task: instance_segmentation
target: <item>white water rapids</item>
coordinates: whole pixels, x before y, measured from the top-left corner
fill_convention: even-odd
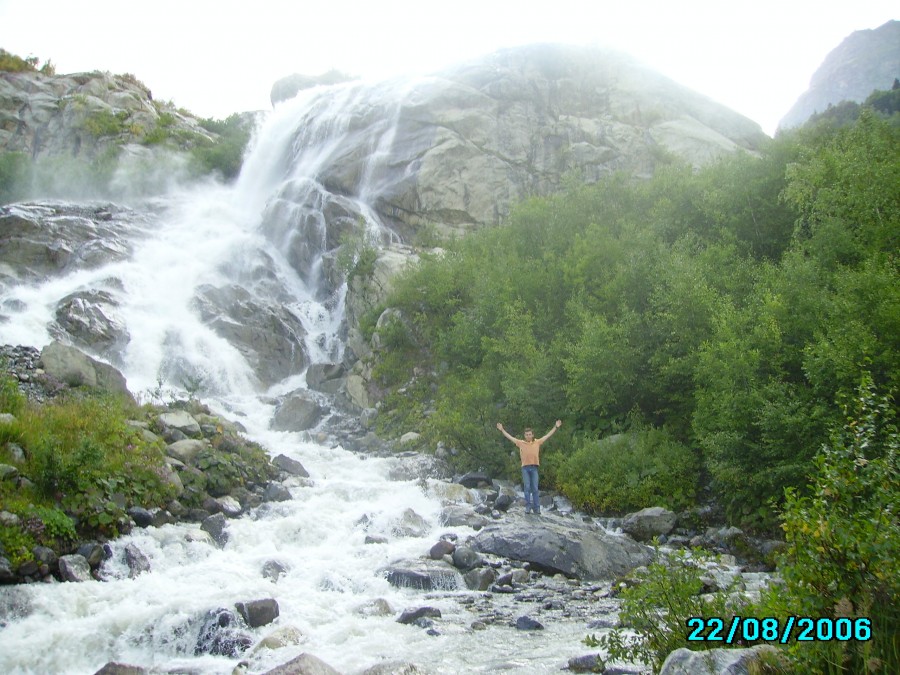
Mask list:
[[[199,284],[250,283],[260,250],[272,261],[269,271],[292,296],[288,307],[307,328],[307,348],[312,362],[338,361],[342,350],[337,334],[344,298],[319,300],[315,291],[286,261],[282,248],[291,231],[262,227],[285,193],[322,190],[316,176],[350,131],[346,112],[367,90],[350,85],[327,97],[312,93],[277,107],[256,135],[239,181],[233,186],[209,185],[176,191],[150,204],[158,220],[146,228],[129,260],[5,290],[3,299],[21,310],[0,328],[0,343],[44,346],[50,339],[47,328],[58,300],[75,291],[117,279],[114,289],[131,337],[122,368],[133,393],[152,389],[165,362],[175,356],[203,375],[207,392],[202,397],[220,414],[241,421],[250,436],[274,455],[285,454],[300,461],[311,474],[312,486],[293,485],[291,501],[268,504],[228,524],[230,539],[223,550],[191,538],[197,526],[179,525],[140,529],[112,543],[113,558],[104,565],[105,582],[34,584],[0,589],[8,614],[0,630],[0,674],[53,673],[90,674],[111,661],[145,667],[156,672],[231,673],[239,659],[193,654],[197,636],[188,627],[207,611],[264,598],[276,598],[281,613],[275,624],[250,631],[258,641],[279,627],[295,627],[303,635],[300,645],[246,652],[250,673],[261,673],[308,651],[342,672],[355,673],[386,661],[410,661],[433,673],[490,672],[553,673],[584,649],[579,643],[586,633],[584,622],[550,622],[545,631],[525,632],[497,624],[476,632],[469,627],[475,616],[459,601],[469,590],[432,594],[392,587],[378,570],[395,560],[421,557],[446,529],[439,523],[440,501],[421,482],[388,480],[396,459],[370,458],[309,442],[301,434],[270,431],[271,397],[298,388],[303,378],[294,377],[262,392],[241,353],[200,321],[189,304]],[[390,239],[368,208],[378,190],[379,166],[393,137],[391,115],[376,123],[357,203],[372,233]],[[432,605],[444,612],[436,635],[395,621],[403,608]],[[425,519],[431,531],[422,538],[396,537],[391,530],[409,507]],[[151,571],[130,580],[122,551],[132,542],[150,558]],[[387,616],[368,616],[357,610],[380,597],[395,610]],[[261,575],[262,566],[273,559],[289,570],[275,582]],[[366,534],[386,536],[387,544],[364,544]],[[462,539],[474,532],[465,528],[453,528]]]

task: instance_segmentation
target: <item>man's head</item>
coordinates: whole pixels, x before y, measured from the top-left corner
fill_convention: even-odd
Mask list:
[[[532,429],[527,427],[524,431],[524,439],[529,442],[533,440],[534,440],[534,434]]]

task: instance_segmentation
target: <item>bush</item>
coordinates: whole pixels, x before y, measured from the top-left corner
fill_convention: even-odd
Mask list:
[[[871,640],[795,643],[790,654],[803,672],[851,673],[878,672],[900,672],[900,610],[896,601],[900,595],[900,458],[900,436],[896,424],[897,411],[890,396],[877,396],[871,378],[865,377],[853,404],[848,407],[847,422],[820,451],[815,460],[816,468],[811,494],[805,496],[789,488],[782,519],[788,547],[778,567],[784,583],[772,591],[765,600],[769,612],[778,616],[805,616],[838,618],[867,617],[871,619]]]
[[[667,560],[660,558],[657,549],[657,561],[635,575],[621,592],[622,604],[619,617],[621,626],[600,637],[588,636],[585,641],[590,646],[605,648],[611,659],[648,663],[657,673],[668,655],[678,648],[707,649],[720,645],[714,642],[691,642],[687,639],[690,634],[688,619],[695,617],[718,617],[725,620],[740,612],[740,607],[729,606],[729,591],[704,593],[704,571],[700,564],[705,559],[697,553],[692,556],[684,551],[679,551]]]
[[[136,505],[147,507],[162,506],[172,497],[171,488],[164,479],[164,456],[161,446],[146,441],[138,431],[126,424],[127,418],[138,413],[117,397],[72,394],[47,405],[26,407],[19,415],[17,440],[25,451],[26,460],[17,468],[34,483],[33,497],[37,505],[52,507],[58,504],[79,519],[79,528],[85,533],[116,534],[124,517],[125,508]]]
[[[699,462],[689,448],[674,439],[663,429],[637,427],[628,433],[612,436],[601,440],[587,439],[568,457],[562,460],[556,474],[557,486],[577,507],[594,511],[623,513],[651,506],[665,506],[674,510],[682,509],[692,504],[695,496]]]

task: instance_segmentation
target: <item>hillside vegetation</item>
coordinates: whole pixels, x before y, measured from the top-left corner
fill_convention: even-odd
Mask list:
[[[850,127],[827,120],[775,139],[759,158],[742,154],[698,173],[678,166],[661,169],[651,181],[636,183],[622,176],[522,204],[504,226],[486,229],[429,254],[399,281],[386,305],[400,310],[400,318],[380,328],[374,366],[376,382],[386,394],[378,424],[388,435],[415,429],[457,450],[457,466],[514,475],[515,463],[494,424],[542,430],[560,416],[567,422],[545,450],[543,480],[569,496],[578,506],[612,514],[659,503],[675,508],[691,505],[707,487],[732,520],[747,527],[772,528],[786,487],[804,489],[817,451],[843,419],[841,410],[866,377],[886,396],[896,390],[900,349],[900,290],[897,255],[900,233],[900,126],[866,109]],[[382,307],[369,317],[370,332]]]

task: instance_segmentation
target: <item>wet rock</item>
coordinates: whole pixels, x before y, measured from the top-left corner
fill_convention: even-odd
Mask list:
[[[488,566],[482,568],[474,569],[468,572],[464,575],[464,579],[467,589],[478,591],[486,591],[494,584],[497,578],[497,572]]]
[[[273,464],[281,470],[291,475],[304,478],[308,478],[309,474],[303,465],[298,461],[288,457],[284,454],[280,454],[273,459]]]
[[[123,664],[115,662],[109,662],[93,675],[147,675],[151,672],[142,667]]]
[[[325,662],[311,654],[303,653],[288,662],[266,672],[262,675],[341,675],[340,673]]]
[[[270,598],[246,602],[240,602],[236,604],[236,608],[239,614],[249,627],[254,628],[270,624],[279,616],[279,607],[276,600]]]
[[[373,616],[389,616],[394,614],[394,610],[388,601],[382,598],[376,598],[357,607],[354,611],[356,614],[364,617]]]
[[[253,644],[253,638],[239,630],[237,620],[233,613],[225,609],[209,611],[202,621],[194,651],[195,655],[207,654],[235,658],[239,656]]]
[[[271,423],[271,428],[278,431],[303,431],[315,427],[327,413],[327,409],[318,402],[307,391],[299,391],[291,394],[283,400],[277,407]]]
[[[516,619],[515,626],[517,630],[527,631],[540,630],[544,630],[544,626],[539,621],[527,616],[521,616]]]
[[[59,561],[59,568],[61,577],[63,581],[76,582],[85,582],[91,580],[91,568],[87,560],[84,556],[76,554],[62,556]],[[19,574],[24,574],[20,567]]]
[[[209,534],[212,538],[220,547],[224,547],[229,538],[226,519],[222,513],[210,516],[204,520],[201,525],[201,529]]]
[[[472,488],[485,487],[491,485],[491,479],[489,475],[483,472],[469,472],[459,477],[456,482],[468,488]]]
[[[430,591],[435,590],[456,590],[462,587],[463,583],[461,576],[455,568],[444,561],[421,560],[399,561],[382,570],[389,583],[396,587]]]
[[[605,664],[600,654],[590,654],[582,656],[570,658],[567,665],[569,671],[580,673],[603,673],[605,670]]]
[[[149,527],[153,522],[153,514],[147,509],[140,507],[130,507],[126,512],[129,517],[131,517],[137,527],[143,527],[141,528]]]
[[[440,610],[436,608],[428,606],[411,609],[406,609],[397,620],[398,623],[405,624],[412,624],[423,618],[441,618],[442,614]]]
[[[392,530],[395,536],[402,537],[423,537],[428,531],[428,525],[424,518],[418,514],[411,508],[406,508],[402,514],[398,522],[394,524]]]
[[[454,549],[452,556],[454,566],[459,569],[468,571],[480,565],[482,561],[481,556],[474,550],[467,546],[459,546]]]
[[[271,482],[266,486],[262,497],[264,502],[280,502],[292,500],[292,496],[288,488],[281,483]]]
[[[124,550],[126,564],[129,569],[129,578],[134,578],[145,572],[149,572],[151,568],[150,562],[146,555],[133,543],[129,543]]]
[[[304,639],[304,635],[300,629],[294,626],[283,626],[269,634],[258,643],[252,652],[256,653],[264,649],[269,649],[274,650],[301,644]]]
[[[263,564],[262,572],[262,576],[273,581],[277,582],[281,576],[287,573],[287,567],[278,561],[270,560]]]
[[[442,540],[432,546],[429,552],[429,557],[435,560],[440,560],[446,555],[452,555],[456,548],[455,544],[448,541]]]

